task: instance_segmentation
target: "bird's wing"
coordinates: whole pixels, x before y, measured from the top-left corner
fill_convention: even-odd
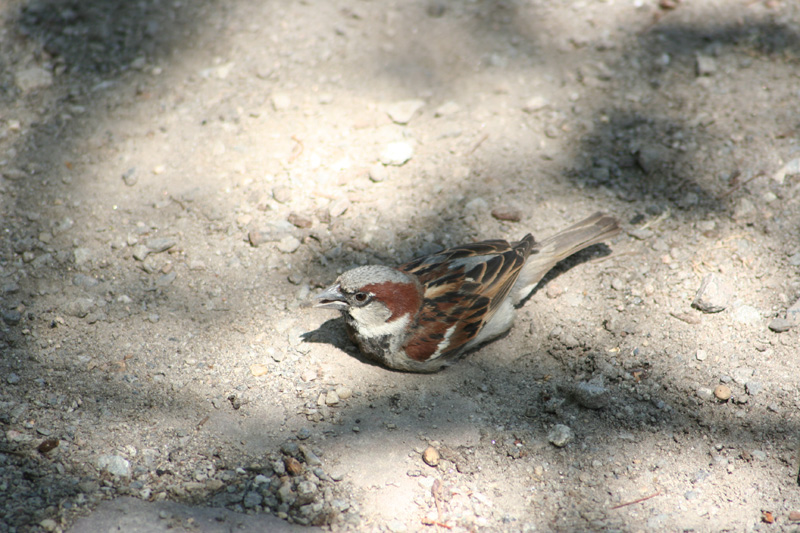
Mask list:
[[[467,343],[477,336],[483,326],[492,316],[506,297],[517,279],[527,257],[532,253],[535,241],[529,233],[521,241],[511,244],[502,240],[484,241],[451,248],[432,255],[416,259],[397,268],[402,271],[415,275],[424,288],[423,305],[416,324],[417,333],[407,343],[406,352],[410,358],[422,361],[454,355]]]

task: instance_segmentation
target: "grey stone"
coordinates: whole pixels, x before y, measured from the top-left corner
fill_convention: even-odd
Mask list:
[[[149,239],[146,243],[147,248],[149,249],[151,253],[158,253],[166,251],[175,246],[178,242],[173,238],[166,237],[162,238],[155,238]]]
[[[560,448],[565,446],[572,440],[574,435],[572,431],[568,426],[561,424],[556,424],[550,432],[549,432],[547,437],[549,442],[555,446]]]
[[[260,506],[263,500],[262,496],[259,492],[255,491],[248,491],[245,495],[243,499],[242,504],[245,508],[250,509]]]
[[[779,318],[775,318],[769,323],[768,328],[774,332],[778,333],[782,333],[787,331],[796,325],[784,318],[777,317]]]
[[[698,76],[708,76],[712,75],[716,72],[717,68],[716,60],[711,57],[703,55],[698,55],[696,59],[696,72]]]
[[[280,240],[277,245],[278,250],[284,253],[288,254],[293,253],[300,247],[301,243],[297,238],[291,235],[288,235]]]
[[[130,463],[124,458],[118,455],[101,455],[97,460],[96,464],[99,470],[107,472],[118,477],[129,477],[131,472]]]
[[[730,289],[722,277],[714,273],[709,273],[704,277],[691,306],[706,313],[716,313],[722,311],[728,307],[731,296]]]
[[[14,77],[15,83],[22,92],[26,93],[50,87],[53,83],[53,76],[51,72],[38,66],[34,66],[17,72]]]
[[[409,100],[399,101],[389,105],[386,110],[387,113],[393,122],[403,125],[407,124],[414,116],[425,104],[424,100],[416,99]]]
[[[95,307],[95,301],[89,298],[81,297],[73,300],[67,303],[64,310],[65,314],[80,318],[86,317]]]

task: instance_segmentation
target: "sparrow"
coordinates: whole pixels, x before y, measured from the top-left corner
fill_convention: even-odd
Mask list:
[[[538,243],[529,232],[520,241],[510,243],[504,240],[487,240],[450,248],[428,256],[420,257],[397,267],[373,265],[358,267],[343,273],[335,283],[317,295],[315,307],[339,310],[343,314],[349,336],[365,356],[387,367],[398,370],[425,373],[436,372],[460,359],[463,355],[508,331],[513,323],[517,309],[532,292],[542,278],[561,260],[587,247],[609,239],[619,231],[619,222],[612,216],[599,212]]]

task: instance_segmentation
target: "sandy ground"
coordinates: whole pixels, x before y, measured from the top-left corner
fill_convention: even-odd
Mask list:
[[[0,475],[0,531],[103,531],[143,525],[143,530],[212,531],[318,525],[338,531],[794,531],[799,527],[800,347],[800,4],[787,0],[657,0],[193,1],[11,0],[0,7]],[[356,354],[335,314],[306,307],[313,294],[347,268],[368,263],[397,264],[447,246],[489,238],[545,237],[600,209],[621,219],[625,232],[562,263],[527,302],[510,333],[436,375],[401,374],[372,365]]]

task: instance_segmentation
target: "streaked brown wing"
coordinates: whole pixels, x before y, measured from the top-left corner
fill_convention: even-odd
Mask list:
[[[535,243],[533,237],[529,233],[521,241],[511,244],[502,240],[485,241],[451,248],[430,256],[416,259],[397,269],[416,275],[424,288],[423,307],[418,318],[420,335],[407,342],[406,353],[412,358],[423,361],[433,357],[445,357],[452,355],[478,334],[485,322],[489,320],[514,284]]]

